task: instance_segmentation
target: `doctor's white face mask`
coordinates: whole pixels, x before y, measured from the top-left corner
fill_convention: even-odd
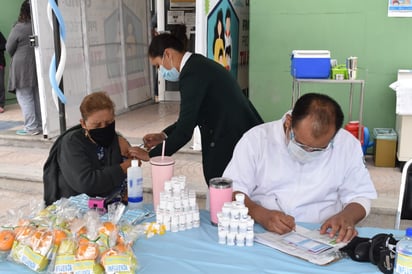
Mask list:
[[[290,136],[288,144],[288,151],[294,159],[303,164],[311,162],[316,159],[323,153],[332,146],[332,142],[330,142],[326,148],[312,148],[308,147],[308,150],[304,149],[305,145],[301,144],[300,144],[295,140],[293,131],[291,129],[290,134]]]

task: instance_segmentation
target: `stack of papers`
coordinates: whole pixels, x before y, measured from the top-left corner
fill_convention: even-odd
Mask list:
[[[339,249],[346,245],[346,243],[336,243],[335,239],[329,238],[328,234],[321,235],[318,230],[310,230],[298,225],[295,231],[282,235],[270,232],[255,234],[255,241],[296,257],[303,259],[318,265],[324,265],[340,259],[342,256]]]

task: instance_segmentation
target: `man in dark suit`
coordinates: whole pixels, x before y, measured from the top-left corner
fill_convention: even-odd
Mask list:
[[[183,43],[173,35],[164,33],[154,37],[149,47],[149,57],[151,64],[159,68],[159,72],[167,81],[179,81],[179,88],[181,96],[179,119],[160,133],[147,134],[144,138],[145,145],[150,151],[146,151],[137,147],[130,148],[129,152],[131,156],[146,161],[153,157],[161,154],[162,146],[162,141],[166,139],[165,154],[169,156],[173,154],[191,140],[194,127],[199,126],[201,134],[203,170],[207,185],[211,178],[222,176],[224,170],[231,158],[235,145],[245,132],[256,125],[264,122],[252,104],[242,92],[236,80],[226,69],[216,62],[198,54],[194,54],[185,51]]]

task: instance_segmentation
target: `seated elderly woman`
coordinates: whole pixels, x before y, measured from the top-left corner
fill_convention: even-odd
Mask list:
[[[112,193],[121,187],[127,175],[127,169],[131,164],[131,159],[127,159],[127,153],[129,145],[126,139],[115,132],[115,116],[114,114],[115,106],[109,96],[104,92],[95,92],[85,97],[80,106],[81,117],[80,124],[69,129],[58,138],[51,149],[49,157],[44,166],[44,172],[43,176],[44,186],[44,198],[46,205],[50,205],[55,201],[63,197],[68,197],[84,193],[92,197],[104,197]]]

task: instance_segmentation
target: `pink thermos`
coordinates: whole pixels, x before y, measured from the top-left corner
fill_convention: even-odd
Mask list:
[[[156,210],[159,204],[160,198],[160,193],[164,191],[164,183],[172,178],[174,173],[174,165],[175,161],[171,157],[167,156],[157,156],[150,159],[152,174],[152,181],[153,203],[154,209]]]
[[[217,213],[221,211],[223,206],[225,202],[229,202],[232,201],[232,180],[228,178],[218,177],[219,178],[214,178],[209,181],[209,190],[210,212],[210,216],[212,225],[217,225],[218,222]]]

